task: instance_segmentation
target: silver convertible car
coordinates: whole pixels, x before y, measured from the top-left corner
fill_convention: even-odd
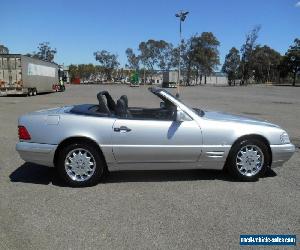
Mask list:
[[[264,174],[267,168],[280,166],[292,156],[295,150],[294,145],[290,142],[288,134],[278,126],[269,122],[225,113],[204,111],[196,108],[190,108],[178,99],[163,89],[157,88],[148,88],[152,93],[161,99],[156,108],[130,107],[127,96],[123,95],[115,102],[106,90],[97,94],[98,104],[84,104],[38,111],[24,115],[19,118],[19,141],[15,147],[24,161],[43,165],[56,167],[62,179],[71,186],[87,186],[96,184],[106,172],[122,170],[201,169],[226,169],[235,177],[241,180],[255,180]]]

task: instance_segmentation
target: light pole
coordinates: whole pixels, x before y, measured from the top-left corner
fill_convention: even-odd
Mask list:
[[[295,86],[296,81],[296,77],[297,71],[298,70],[294,69],[294,64],[296,60],[296,57],[295,56],[291,56],[290,60],[291,60],[293,71],[293,86]]]
[[[179,97],[179,89],[181,74],[181,55],[182,37],[182,24],[180,23],[184,22],[185,19],[189,12],[187,11],[182,11],[181,9],[181,11],[175,14],[175,16],[179,18],[179,33],[180,37],[179,48],[179,54],[178,71],[177,89],[176,97]]]

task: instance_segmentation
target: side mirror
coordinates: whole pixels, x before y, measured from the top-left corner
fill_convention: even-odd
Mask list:
[[[164,102],[160,102],[160,108],[165,108],[165,103]]]
[[[192,120],[190,116],[188,115],[183,111],[179,109],[177,109],[176,114],[176,116],[175,121],[179,122],[190,121]]]

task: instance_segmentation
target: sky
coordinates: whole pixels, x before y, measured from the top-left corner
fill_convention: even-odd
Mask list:
[[[175,45],[179,44],[179,22],[174,14],[180,10],[185,10],[190,12],[183,26],[183,38],[188,38],[192,35],[199,34],[206,31],[213,32],[220,42],[220,60],[222,64],[230,48],[234,46],[240,49],[247,33],[256,25],[261,25],[261,30],[259,34],[258,43],[263,45],[265,44],[284,54],[295,38],[300,38],[300,0],[211,0],[207,1],[199,0],[153,0],[149,1],[137,0],[112,0],[108,1],[96,0],[53,0],[49,1],[31,0],[5,0],[1,2],[0,29],[0,43],[8,47],[11,53],[19,53],[24,54],[36,51],[38,44],[44,41],[49,41],[51,46],[57,49],[56,62],[67,65],[71,64],[90,63],[97,64],[92,53],[103,49],[117,54],[122,67],[126,62],[125,50],[129,47],[137,50],[139,43],[148,39],[165,40]]]

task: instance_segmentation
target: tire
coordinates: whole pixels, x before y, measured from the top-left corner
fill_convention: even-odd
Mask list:
[[[256,181],[260,177],[264,175],[269,165],[270,161],[270,157],[268,147],[265,143],[257,139],[250,139],[250,138],[241,141],[233,145],[228,158],[227,165],[228,170],[231,175],[239,180],[248,181]]]
[[[28,89],[28,96],[32,96],[33,94],[33,93],[32,89]]]
[[[87,143],[73,143],[61,149],[58,155],[58,162],[57,166],[59,175],[64,182],[70,186],[75,187],[79,187],[92,186],[97,184],[100,180],[104,173],[105,167],[105,162],[102,158],[98,151],[96,150],[94,145]],[[89,168],[86,166],[92,166]],[[94,165],[89,165],[92,163]]]
[[[32,92],[34,97],[35,96],[37,95],[37,90],[34,88]]]

